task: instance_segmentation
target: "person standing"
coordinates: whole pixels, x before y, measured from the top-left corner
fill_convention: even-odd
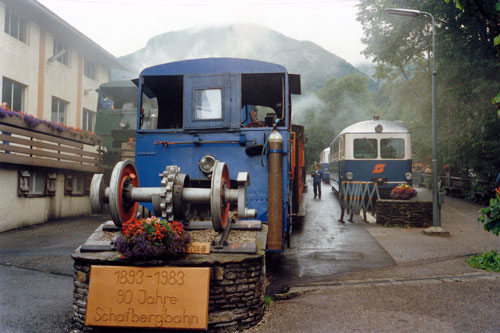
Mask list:
[[[321,185],[323,174],[323,172],[319,170],[319,165],[315,164],[315,169],[311,175],[313,178],[314,198],[315,198],[318,196],[319,199],[321,199]]]

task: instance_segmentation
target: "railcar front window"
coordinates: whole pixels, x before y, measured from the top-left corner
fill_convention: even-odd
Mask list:
[[[396,159],[400,159],[404,158],[405,154],[404,140],[402,139],[395,139],[389,138],[391,139],[381,139],[380,146],[381,154],[381,158]]]
[[[195,120],[222,119],[222,89],[204,89],[202,90],[195,90],[194,98],[195,100]]]
[[[354,139],[354,158],[365,159],[372,159],[377,158],[378,154],[377,147],[377,140],[375,139]]]

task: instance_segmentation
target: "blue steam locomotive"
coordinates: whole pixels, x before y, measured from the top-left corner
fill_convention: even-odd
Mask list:
[[[142,203],[153,211],[162,211],[194,221],[215,220],[222,224],[217,229],[224,229],[229,217],[240,214],[240,218],[251,217],[256,212],[256,218],[268,224],[268,237],[267,250],[281,251],[290,233],[292,215],[298,209],[297,202],[293,200],[294,192],[302,192],[303,181],[293,180],[301,174],[293,170],[292,166],[297,165],[300,152],[298,139],[305,137],[294,132],[291,122],[291,94],[300,94],[300,76],[287,73],[286,69],[280,65],[253,60],[230,58],[207,58],[162,64],[144,69],[138,79],[138,108],[135,163],[142,186],[146,188],[157,186],[159,182],[159,174],[162,178],[162,190],[152,197],[152,201]],[[233,210],[228,203],[237,198],[227,190],[239,187],[242,173],[248,173],[251,182],[246,189],[246,205],[248,213]],[[147,98],[149,104],[157,105],[157,110],[151,110],[150,122],[144,122],[143,101]],[[166,166],[176,165],[178,169],[164,170]],[[176,187],[184,191],[182,196],[176,194]],[[211,188],[215,192],[208,194],[201,190]],[[121,212],[123,204],[118,208],[118,215],[127,212]],[[190,176],[180,178],[180,171]],[[209,200],[210,210],[203,209]]]
[[[358,122],[342,130],[340,134],[333,140],[330,146],[330,182],[334,191],[339,192],[342,182],[349,181],[359,181],[377,183],[381,198],[389,198],[391,190],[400,183],[411,183],[412,177],[412,166],[411,135],[408,129],[400,122],[380,120],[375,116],[373,120]]]

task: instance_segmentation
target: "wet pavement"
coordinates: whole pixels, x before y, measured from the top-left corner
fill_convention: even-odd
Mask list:
[[[283,254],[270,256],[268,260],[268,274],[271,284],[268,288],[271,294],[278,293],[284,288],[295,286],[302,286],[323,281],[328,281],[336,274],[361,270],[392,266],[396,263],[387,252],[375,241],[367,230],[367,223],[362,222],[358,216],[354,219],[354,223],[348,222],[342,223],[338,222],[341,212],[340,205],[329,185],[322,184],[322,199],[315,198],[312,189],[312,184],[308,184],[309,188],[303,197],[307,205],[306,217],[293,221],[291,247],[285,250]]]
[[[287,331],[376,331],[380,332],[407,331],[439,331],[460,332],[475,331],[498,332],[500,321],[497,304],[500,297],[500,274],[490,273],[470,268],[465,261],[466,255],[500,247],[500,238],[484,231],[476,221],[480,206],[457,199],[447,197],[443,211],[443,228],[450,232],[450,238],[423,236],[420,229],[387,228],[362,222],[356,217],[354,223],[339,223],[340,207],[328,185],[322,185],[322,200],[313,198],[311,185],[304,195],[307,205],[306,218],[295,221],[290,248],[278,256],[268,256],[267,272],[271,283],[267,293],[274,294],[288,287],[290,295],[297,295],[291,300],[275,301],[263,322],[254,330],[264,332]],[[73,275],[71,254],[108,216],[92,216],[58,220],[36,226],[0,233],[0,332],[67,332],[71,328]],[[422,198],[430,193],[423,191]]]
[[[322,281],[305,283],[299,279],[288,278],[291,287],[274,300],[261,324],[249,331],[254,332],[459,332],[500,332],[500,317],[498,313],[498,300],[500,296],[500,274],[472,268],[465,262],[469,255],[492,249],[500,249],[500,238],[483,230],[483,226],[477,222],[481,206],[458,199],[446,197],[442,212],[442,227],[449,232],[449,237],[427,236],[422,233],[422,229],[385,227],[377,225],[357,223],[353,225],[346,224],[346,228],[358,227],[369,234],[392,259],[392,264],[383,267],[384,260],[380,261],[380,267],[367,268],[362,260],[353,261],[351,267],[344,270],[340,269],[328,276],[316,277]],[[424,200],[430,197],[430,191],[419,188],[419,197]],[[321,214],[328,215],[331,211],[321,207]],[[304,231],[309,226],[304,223]]]
[[[0,233],[0,332],[4,333],[45,332],[68,332],[72,324],[73,270],[73,261],[70,256],[107,217],[98,215],[89,217],[67,218],[38,225]]]

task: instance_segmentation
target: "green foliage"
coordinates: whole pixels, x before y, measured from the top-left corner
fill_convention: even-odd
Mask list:
[[[265,296],[264,304],[266,309],[268,309],[272,306],[273,300],[272,301],[272,296],[268,295]]]
[[[499,35],[495,37],[494,40],[494,45],[496,46],[500,44],[500,35]]]
[[[474,19],[478,25],[482,27],[481,38],[484,42],[487,42],[495,46],[499,57],[500,55],[500,15],[497,14],[500,10],[500,1],[494,0],[454,0],[458,9],[468,16]],[[451,0],[445,0],[448,4]],[[493,42],[490,41],[493,36]],[[500,108],[500,106],[496,105]]]
[[[500,253],[494,250],[489,251],[491,252],[484,252],[484,253],[472,256],[467,259],[468,264],[472,267],[489,271],[500,272]]]
[[[306,153],[306,166],[310,167],[319,160],[319,154],[330,145],[331,141],[339,134],[342,129],[350,125],[359,121],[371,119],[373,114],[376,114],[376,109],[373,104],[374,95],[369,89],[367,80],[364,75],[358,73],[346,76],[340,79],[331,78],[322,89],[318,91],[315,97],[315,102],[308,106],[296,106],[296,112],[294,122],[304,125],[307,137],[307,141],[305,145]],[[308,104],[303,101],[302,104]]]
[[[500,121],[490,102],[500,89],[497,52],[493,45],[494,36],[500,35],[491,24],[497,17],[496,0],[459,0],[457,9],[457,1],[409,0],[364,0],[360,3],[357,18],[363,25],[365,36],[363,42],[366,46],[363,53],[373,58],[378,65],[375,76],[384,82],[372,101],[382,119],[402,120],[412,133],[414,160],[430,160],[432,144],[431,137],[432,26],[430,18],[424,14],[414,18],[385,15],[383,9],[388,8],[412,8],[433,14],[436,20],[436,45],[437,93],[436,105],[438,133],[438,160],[440,165],[451,164],[458,170],[472,170],[486,180],[497,174],[500,167]]]
[[[500,231],[500,195],[498,192],[496,198],[490,199],[490,205],[487,207],[481,209],[481,215],[478,219],[478,222],[483,223],[485,230],[491,232],[497,236],[499,235]]]
[[[496,104],[500,103],[500,93],[496,95],[492,100],[492,104]]]

